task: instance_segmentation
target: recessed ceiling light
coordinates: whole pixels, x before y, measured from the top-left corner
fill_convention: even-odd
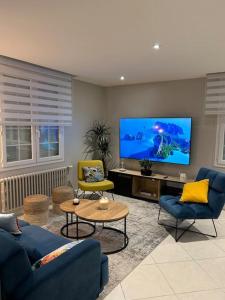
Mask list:
[[[124,76],[120,76],[120,80],[122,81],[126,79],[125,78]]]
[[[154,43],[153,48],[155,50],[159,50],[160,48],[160,47],[159,43]]]

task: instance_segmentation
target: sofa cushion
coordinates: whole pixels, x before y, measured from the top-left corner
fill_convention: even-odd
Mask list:
[[[19,228],[20,227],[28,226],[31,225],[27,222],[23,220],[18,219]]]
[[[51,252],[45,256],[41,258],[33,264],[32,269],[34,270],[39,268],[47,264],[61,255],[80,243],[84,241],[82,240],[78,240],[80,241],[74,241],[66,244],[62,246]]]
[[[31,246],[37,250],[42,258],[44,256],[56,249],[70,242],[71,241],[67,239],[56,235],[40,227],[33,225],[29,225],[31,226],[25,226],[21,228],[22,232],[23,233],[19,236],[15,237],[19,243],[20,242],[23,245]]]
[[[101,261],[101,282],[100,286],[103,288],[108,282],[109,277],[108,262],[108,257],[104,254],[102,254]]]
[[[20,235],[21,233],[21,231],[20,231],[16,215],[13,213],[6,214],[4,213],[0,213],[0,228],[1,228],[7,231],[12,234],[16,235]]]
[[[17,240],[19,239],[15,240],[25,249],[31,264],[31,265],[41,258],[42,256],[42,254],[37,250],[39,249],[37,249],[31,245],[27,243],[25,239],[23,239]]]
[[[4,230],[0,229],[0,247],[1,251],[0,260],[0,264],[1,286],[3,295],[3,299],[16,299],[9,295],[21,284],[32,274],[31,265],[28,258],[27,254],[24,248],[19,245],[15,240],[14,236]]]
[[[1,236],[4,236],[10,239],[15,241],[25,250],[31,264],[32,264],[42,257],[39,251],[30,244],[25,242],[24,243],[24,239],[18,239],[18,237],[13,235],[6,231],[2,229],[0,229],[0,232]]]

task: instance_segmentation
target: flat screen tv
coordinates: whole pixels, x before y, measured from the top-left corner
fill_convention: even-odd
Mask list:
[[[191,136],[191,128],[192,118],[122,118],[120,121],[120,158],[139,159],[148,159],[152,161],[187,165],[190,164]]]

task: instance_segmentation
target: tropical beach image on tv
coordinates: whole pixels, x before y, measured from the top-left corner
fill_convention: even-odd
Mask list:
[[[191,134],[191,118],[125,118],[120,120],[120,158],[141,159],[148,159],[154,161],[188,165],[190,162]]]

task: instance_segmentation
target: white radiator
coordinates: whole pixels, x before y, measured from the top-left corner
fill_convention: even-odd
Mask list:
[[[69,167],[63,167],[39,172],[23,174],[24,175],[13,176],[6,178],[0,179],[0,197],[1,205],[0,205],[2,212],[9,212],[23,207],[23,202],[24,198],[28,195],[37,194],[44,194],[48,196],[51,196],[53,188],[59,186],[67,184],[68,175],[69,171]]]

